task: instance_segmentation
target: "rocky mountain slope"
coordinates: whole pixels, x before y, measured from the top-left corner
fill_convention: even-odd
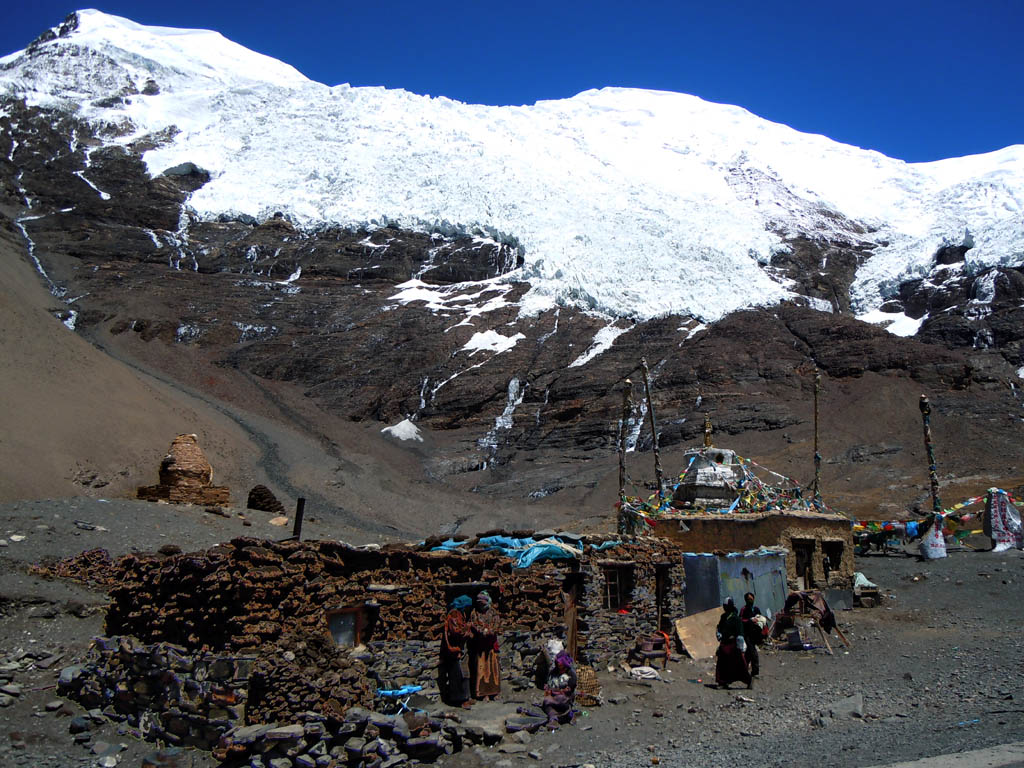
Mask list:
[[[95,12],[80,12],[19,53],[0,60],[0,218],[11,258],[33,267],[57,320],[33,331],[48,340],[72,333],[248,430],[214,448],[238,482],[263,481],[287,498],[301,494],[369,529],[419,535],[442,526],[601,518],[615,497],[615,444],[624,381],[648,358],[665,464],[698,436],[709,411],[722,443],[801,481],[809,480],[813,369],[824,372],[823,435],[826,497],[859,515],[894,514],[920,498],[926,478],[916,401],[922,391],[933,397],[940,467],[948,495],[1019,482],[1024,278],[1024,159],[1020,146],[980,157],[913,166],[762,121],[748,113],[675,94],[607,90],[523,108],[478,107],[377,89],[328,88],[212,34],[146,28]],[[652,478],[644,406],[637,404],[629,421],[630,473],[639,488]],[[127,493],[156,470],[110,461],[108,492]],[[149,426],[144,437],[159,454],[174,435]],[[18,447],[31,456],[59,438],[59,431]],[[28,381],[8,395],[16,402],[33,400]],[[2,492],[12,499],[27,491],[5,477]],[[119,437],[83,451],[108,456]],[[226,447],[254,443],[259,459]],[[28,295],[12,291],[6,314]]]

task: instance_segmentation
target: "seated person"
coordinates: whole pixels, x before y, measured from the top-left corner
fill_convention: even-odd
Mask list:
[[[563,651],[556,656],[554,666],[545,684],[545,697],[542,704],[542,708],[548,718],[548,727],[557,728],[560,723],[571,722],[577,681],[577,676],[573,667],[573,662],[569,654]]]

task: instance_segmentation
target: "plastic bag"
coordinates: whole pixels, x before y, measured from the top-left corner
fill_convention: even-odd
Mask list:
[[[736,644],[739,651],[744,653],[747,649],[747,644],[744,635],[739,635],[736,640]]]

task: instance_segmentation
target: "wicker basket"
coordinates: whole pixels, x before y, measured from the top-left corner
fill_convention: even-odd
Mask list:
[[[593,668],[589,666],[579,666],[577,669],[577,684],[575,701],[578,706],[587,707],[599,706],[602,702],[601,693],[601,687]]]

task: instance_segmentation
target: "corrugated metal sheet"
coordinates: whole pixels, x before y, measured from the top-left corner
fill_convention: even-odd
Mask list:
[[[685,603],[687,616],[716,607],[721,605],[718,562],[718,558],[711,554],[704,555],[688,553],[683,555],[686,584],[686,598]]]
[[[732,597],[738,607],[743,605],[743,595],[747,592],[755,592],[756,604],[763,610],[768,609],[774,614],[783,607],[787,593],[785,552],[755,550],[722,556],[700,553],[687,553],[683,555],[686,578],[686,616],[721,605],[727,597]]]

